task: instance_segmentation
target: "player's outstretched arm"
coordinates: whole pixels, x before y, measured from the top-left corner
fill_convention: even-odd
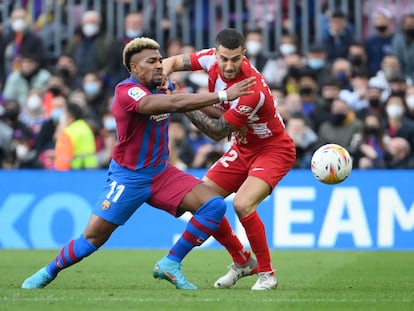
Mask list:
[[[169,94],[171,95],[158,94],[148,95],[142,98],[142,99],[137,107],[137,112],[145,114],[156,114],[172,112],[186,112],[198,109],[212,105],[222,101],[230,101],[242,96],[253,94],[253,91],[248,91],[255,83],[255,77],[250,77],[239,82],[233,85],[225,91],[210,93],[201,93],[195,94],[185,93]]]
[[[163,70],[163,83],[162,88],[166,90],[169,88],[169,84],[168,79],[169,74],[179,71],[190,71],[192,70],[191,66],[190,55],[188,54],[180,54],[173,56],[169,57],[162,60]]]
[[[219,141],[224,138],[229,136],[233,132],[238,130],[233,126],[229,123],[222,117],[218,119],[213,119],[208,116],[202,112],[198,110],[194,111],[186,112],[185,114],[195,126],[208,136],[214,140]]]
[[[190,56],[189,54],[181,54],[173,56],[163,59],[162,63],[163,65],[163,71],[164,75],[168,76],[171,73],[179,71],[191,71],[192,69],[191,65]]]
[[[216,119],[220,118],[224,113],[224,111],[214,106],[210,106],[206,107],[199,110],[201,111],[207,115],[208,117]]]

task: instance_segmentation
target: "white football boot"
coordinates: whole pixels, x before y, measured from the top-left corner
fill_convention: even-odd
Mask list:
[[[272,271],[273,272],[262,272],[258,273],[259,278],[251,289],[254,290],[267,290],[276,289],[278,284],[275,275],[276,274]]]
[[[254,257],[250,257],[249,261],[245,266],[241,266],[234,263],[231,264],[228,272],[223,276],[218,279],[214,284],[214,288],[228,288],[236,284],[239,279],[243,277],[252,275],[257,273],[257,262]]]

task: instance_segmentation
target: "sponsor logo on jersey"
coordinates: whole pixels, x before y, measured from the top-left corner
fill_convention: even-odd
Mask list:
[[[243,115],[247,115],[252,111],[252,107],[243,105],[239,105],[241,106],[237,106],[235,109],[238,113]]]
[[[133,87],[128,90],[128,95],[136,101],[137,101],[146,95],[146,92],[140,88],[138,87]]]
[[[159,121],[166,119],[169,117],[169,113],[162,113],[164,114],[152,115],[150,116],[150,120],[154,120],[158,122]]]

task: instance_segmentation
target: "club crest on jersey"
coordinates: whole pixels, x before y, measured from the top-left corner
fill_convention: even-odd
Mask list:
[[[252,111],[252,107],[243,105],[239,106],[234,109],[240,114],[243,115],[247,115]]]
[[[136,101],[137,101],[146,95],[146,92],[138,87],[133,87],[128,90],[128,95]]]
[[[102,204],[102,208],[103,210],[107,210],[109,208],[110,204],[111,203],[107,200],[104,200]]]

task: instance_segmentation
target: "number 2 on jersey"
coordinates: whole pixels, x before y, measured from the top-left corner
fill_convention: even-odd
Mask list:
[[[225,168],[229,167],[229,163],[227,162],[231,162],[237,159],[238,155],[236,151],[234,150],[230,150],[228,154],[222,157],[219,161]]]

